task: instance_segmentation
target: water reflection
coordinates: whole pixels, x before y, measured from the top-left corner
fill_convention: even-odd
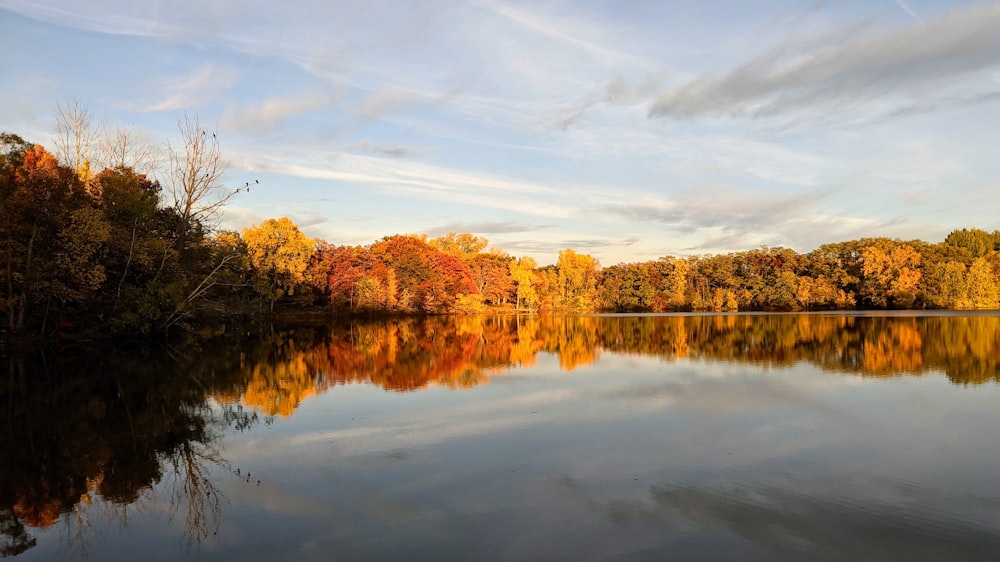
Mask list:
[[[368,383],[390,391],[411,391],[435,385],[456,389],[471,388],[513,368],[533,366],[540,352],[557,354],[560,366],[565,372],[595,362],[602,352],[650,355],[666,360],[730,361],[782,368],[806,361],[828,371],[875,377],[942,372],[955,384],[979,384],[1000,380],[1000,316],[888,316],[775,314],[771,315],[530,317],[505,316],[409,318],[278,333],[261,353],[246,359],[247,382],[241,393],[236,392],[217,396],[222,402],[238,400],[268,416],[290,416],[305,398],[341,384]]]
[[[221,416],[209,407],[208,393],[237,385],[241,370],[223,355],[213,354],[213,362],[190,348],[187,358],[170,349],[142,350],[130,354],[69,351],[62,353],[42,352],[10,358],[0,390],[3,432],[0,448],[0,530],[3,534],[0,555],[13,556],[34,547],[36,542],[29,529],[47,529],[63,518],[72,547],[84,552],[96,519],[104,526],[110,519],[126,527],[130,511],[167,508],[170,516],[183,520],[186,538],[196,542],[212,533],[219,521],[220,498],[208,470],[226,466],[217,449],[217,439],[227,424],[249,426],[255,415],[230,406]],[[167,497],[155,497],[153,485],[161,482]]]
[[[226,486],[256,483],[226,460],[220,450],[223,434],[254,429],[293,414],[308,398],[344,385],[371,385],[397,394],[427,388],[470,389],[514,369],[529,368],[548,353],[565,373],[600,361],[603,354],[649,356],[664,362],[737,363],[777,369],[805,363],[839,375],[882,377],[944,373],[953,384],[972,385],[1000,381],[1000,315],[879,316],[819,314],[813,315],[625,316],[551,317],[537,316],[409,318],[294,329],[264,329],[245,338],[134,350],[44,353],[8,359],[0,388],[0,556],[14,556],[32,549],[41,533],[60,524],[67,528],[70,546],[82,552],[95,528],[127,525],[131,514],[162,511],[181,527],[185,540],[195,542],[214,536],[226,505]],[[753,502],[705,487],[673,487],[668,478],[635,504],[616,503],[603,506],[612,522],[646,518],[714,522],[731,532],[753,534],[754,542],[767,543],[771,532],[796,533],[798,508],[780,487],[755,489]],[[553,406],[568,389],[549,389],[530,395],[474,405],[475,415],[453,415],[460,423],[440,422],[445,412],[434,410],[426,421],[366,427],[363,441],[351,427],[319,432],[316,440],[299,437],[298,443],[329,443],[335,434],[347,436],[339,448],[380,451],[379,434],[412,447],[443,442],[442,431],[452,440],[510,433],[542,422],[557,432],[572,416],[537,410]],[[679,380],[653,376],[603,396],[630,414],[683,394],[670,415],[691,418],[710,428],[712,418],[696,411],[701,403],[715,417],[727,407],[710,380],[693,390],[678,388]],[[795,388],[790,379],[752,377],[725,382],[738,398],[743,418],[768,414],[797,401],[781,395]],[[699,433],[690,439],[698,443],[686,460],[694,465],[727,441],[717,435],[702,439]],[[766,461],[766,445],[800,443],[788,427],[785,438],[766,439],[752,447]],[[558,443],[572,443],[576,436],[567,434],[541,444],[527,459],[540,459]],[[830,500],[831,512],[820,519],[836,522],[845,493]],[[580,424],[598,421],[594,397],[586,396],[587,411]],[[410,451],[388,448],[387,458],[404,465]],[[764,400],[759,412],[746,410],[757,394]],[[848,525],[852,534],[869,524],[859,518]],[[753,522],[765,521],[760,508],[775,516],[763,529]],[[628,427],[630,440],[646,430]],[[810,405],[809,410],[826,416],[822,405]],[[621,458],[636,458],[636,451],[621,451]],[[523,447],[523,434],[509,446]],[[504,410],[491,420],[490,407]],[[732,459],[732,450],[714,452]],[[649,437],[665,432],[649,427]],[[902,542],[917,540],[904,532]],[[662,450],[678,451],[677,442]]]

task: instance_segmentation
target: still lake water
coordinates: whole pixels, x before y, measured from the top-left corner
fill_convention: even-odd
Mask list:
[[[273,329],[194,345],[96,352],[71,349],[11,359],[0,373],[0,550],[18,560],[880,560],[996,560],[1000,551],[1000,314],[890,314],[689,315],[406,319],[298,329]]]

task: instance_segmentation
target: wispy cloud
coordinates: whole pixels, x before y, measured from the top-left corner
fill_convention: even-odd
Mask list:
[[[856,219],[846,216],[835,217],[823,215],[818,209],[819,203],[833,194],[832,190],[817,190],[799,194],[752,193],[722,186],[704,186],[692,192],[669,198],[640,200],[633,203],[606,205],[602,212],[635,222],[658,222],[668,231],[699,242],[681,248],[686,252],[724,252],[755,247],[759,245],[782,245],[795,247],[800,250],[808,250],[818,244],[831,241],[829,236],[854,231]]]
[[[453,232],[460,232],[476,234],[512,234],[528,232],[533,232],[551,227],[547,225],[528,224],[509,221],[483,221],[481,222],[454,222],[438,226],[427,228],[426,233],[432,236],[437,236],[447,234]]]
[[[344,147],[345,151],[357,153],[378,155],[394,158],[412,158],[422,156],[427,152],[426,150],[394,144],[388,145],[379,143],[366,138],[354,143],[349,144]]]
[[[602,105],[625,107],[647,102],[659,88],[661,83],[667,78],[666,73],[655,76],[636,86],[632,85],[624,78],[620,77],[608,82],[601,88],[589,96],[583,101],[563,111],[553,120],[545,124],[545,128],[553,128],[561,130],[566,130],[586,115],[589,111],[597,106]]]
[[[219,34],[240,12],[240,6],[233,2],[221,1],[208,3],[195,0],[179,0],[165,10],[160,4],[124,3],[114,0],[95,0],[84,7],[76,3],[55,1],[42,3],[31,0],[4,0],[6,8],[37,19],[71,27],[109,34],[152,37],[169,41],[194,41]]]
[[[264,133],[269,132],[281,125],[288,118],[315,110],[334,101],[330,96],[318,93],[304,96],[266,99],[261,103],[251,106],[230,106],[221,117],[224,128],[240,132],[251,133]]]
[[[239,77],[239,72],[230,67],[218,67],[211,63],[205,63],[190,73],[179,77],[155,80],[147,84],[147,89],[157,92],[157,97],[151,101],[140,104],[139,109],[143,111],[159,112],[190,108],[215,99],[231,89]]]
[[[590,200],[588,193],[597,198],[602,190],[593,186],[552,185],[489,174],[472,172],[406,160],[345,153],[333,154],[322,153],[315,156],[319,159],[311,163],[299,157],[284,160],[268,157],[259,157],[254,160],[236,154],[233,160],[243,162],[255,169],[305,178],[333,180],[357,184],[375,185],[379,192],[439,202],[458,203],[497,210],[507,210],[530,215],[552,217],[568,217],[582,212]],[[565,197],[566,192],[574,192],[579,196],[569,205]]]
[[[920,18],[918,16],[906,0],[895,0],[896,4],[911,18],[914,20],[919,20]]]
[[[375,120],[389,113],[400,110],[418,98],[417,94],[409,89],[397,84],[391,84],[364,97],[359,103],[359,112],[362,117],[368,120]]]
[[[973,74],[998,66],[1000,60],[1000,4],[985,4],[961,9],[943,17],[900,30],[856,38],[842,45],[832,45],[804,53],[790,45],[782,45],[771,52],[748,61],[719,76],[704,74],[657,97],[650,110],[651,116],[686,118],[705,116],[752,118],[817,116],[833,111],[837,120],[847,119],[861,112],[879,114],[890,111],[902,101],[932,98],[941,90],[969,86],[965,81]]]
[[[634,56],[593,41],[590,37],[600,34],[596,28],[581,27],[581,23],[577,21],[577,29],[572,28],[569,24],[569,19],[564,15],[560,17],[552,16],[547,17],[497,1],[482,0],[478,4],[508,19],[527,30],[583,50],[591,55],[598,57],[606,63],[616,63],[639,60]]]
[[[579,251],[607,250],[609,248],[625,248],[638,244],[640,241],[638,237],[631,236],[627,237],[578,237],[570,235],[549,235],[542,238],[507,240],[503,241],[503,247],[508,250],[532,256],[542,255],[547,256],[555,256],[562,250],[569,248]]]

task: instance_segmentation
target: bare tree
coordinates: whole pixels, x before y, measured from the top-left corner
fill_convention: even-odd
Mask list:
[[[57,103],[55,108],[56,118],[56,136],[55,143],[58,155],[61,161],[79,172],[88,163],[99,137],[98,130],[95,126],[93,116],[88,108],[77,99],[62,103]]]
[[[228,162],[223,159],[216,132],[204,130],[197,114],[186,114],[178,120],[178,126],[181,136],[180,145],[167,144],[168,167],[168,181],[174,205],[181,217],[185,226],[189,227],[196,221],[206,221],[216,218],[223,205],[237,192],[222,185],[222,178],[228,166]]]
[[[155,144],[143,141],[136,132],[127,126],[119,126],[112,128],[105,127],[100,137],[99,150],[101,165],[108,168],[123,167],[129,167],[139,173],[148,175],[155,170],[160,160],[160,153]]]

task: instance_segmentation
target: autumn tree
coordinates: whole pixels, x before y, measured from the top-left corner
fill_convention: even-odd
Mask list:
[[[366,249],[360,246],[336,246],[323,241],[318,241],[316,250],[311,259],[308,268],[308,279],[311,285],[328,296],[330,303],[334,308],[345,307],[353,309],[356,305],[357,283],[371,270],[371,260]]]
[[[597,274],[600,267],[599,262],[591,256],[584,254],[580,254],[571,249],[560,250],[557,267],[561,294],[560,306],[575,311],[588,311],[593,310],[596,302]]]
[[[532,309],[537,306],[537,300],[538,296],[534,285],[535,275],[537,264],[533,258],[529,257],[522,257],[515,260],[510,261],[508,267],[510,277],[515,287],[515,293],[516,297],[515,308],[519,309],[523,306]]]
[[[54,300],[59,305],[71,296],[68,291],[74,280],[65,268],[77,265],[57,256],[68,257],[72,243],[85,243],[78,238],[72,241],[66,239],[71,224],[81,224],[95,218],[92,214],[79,211],[86,206],[87,197],[79,178],[73,170],[59,164],[55,157],[38,144],[26,149],[22,140],[8,137],[4,142],[9,148],[3,159],[5,169],[0,176],[0,211],[5,247],[5,300],[8,326],[12,332],[24,331],[36,305],[43,304],[42,330]]]
[[[484,300],[495,305],[505,304],[514,291],[514,283],[510,271],[510,264],[513,258],[501,251],[481,253],[473,255],[464,261],[468,264],[473,280]]]
[[[945,244],[961,248],[965,248],[969,251],[971,258],[977,258],[994,251],[1000,250],[996,245],[998,241],[996,233],[991,234],[983,230],[976,228],[968,229],[964,229],[951,231],[946,237],[944,241]]]
[[[459,258],[465,260],[469,260],[474,256],[484,251],[490,242],[485,238],[476,236],[469,233],[461,233],[449,232],[448,234],[433,238],[428,241],[429,245],[436,250]]]
[[[538,301],[538,305],[537,309],[542,312],[553,312],[563,307],[563,284],[560,277],[558,268],[554,265],[548,265],[536,269],[533,284]]]
[[[161,214],[158,208],[160,185],[126,166],[101,171],[94,179],[100,197],[97,203],[107,224],[108,232],[103,258],[108,279],[107,290],[102,292],[101,306],[110,309],[111,321],[121,329],[139,333],[148,333],[153,330],[163,309],[168,307],[160,292],[161,287],[176,270],[175,255],[165,241]]]
[[[459,295],[480,294],[467,264],[455,256],[438,251],[420,237],[409,235],[396,235],[386,237],[367,248],[372,257],[393,270],[398,289],[396,305],[401,312],[449,312]]]
[[[668,256],[660,259],[661,264],[663,264],[667,267],[666,278],[663,283],[663,287],[662,292],[668,307],[675,309],[681,309],[688,305],[686,296],[690,267],[687,261],[683,259]]]
[[[923,298],[927,305],[936,308],[959,309],[970,308],[966,283],[966,266],[960,261],[949,260],[930,264],[924,267],[923,286]]]
[[[246,246],[250,262],[256,273],[256,281],[255,286],[260,294],[268,300],[271,311],[276,301],[284,296],[293,294],[297,286],[305,280],[305,273],[315,247],[314,241],[299,231],[296,225],[288,218],[283,217],[279,219],[269,219],[258,226],[253,226],[244,230],[242,236]]]
[[[993,270],[985,255],[975,258],[968,272],[966,278],[966,285],[969,307],[976,309],[997,309],[1000,304],[1000,297]]]
[[[92,178],[91,167],[94,153],[99,141],[99,133],[92,114],[86,106],[78,100],[72,100],[64,103],[58,103],[55,108],[56,118],[56,135],[55,144],[58,155],[63,164],[69,167],[77,173],[85,184]]]
[[[598,295],[599,308],[621,312],[652,311],[656,291],[652,274],[652,269],[648,263],[633,263],[631,264],[618,264],[601,270],[597,289]]]
[[[863,294],[872,305],[879,307],[890,306],[904,308],[913,304],[922,275],[920,268],[921,256],[913,247],[907,244],[898,244],[888,252],[875,245],[866,246],[862,253]]]
[[[887,239],[874,239],[866,238],[859,240],[825,244],[805,255],[800,270],[805,275],[833,286],[838,292],[843,291],[843,302],[860,300],[863,256],[864,247],[875,245],[880,247],[890,245],[891,241]]]

